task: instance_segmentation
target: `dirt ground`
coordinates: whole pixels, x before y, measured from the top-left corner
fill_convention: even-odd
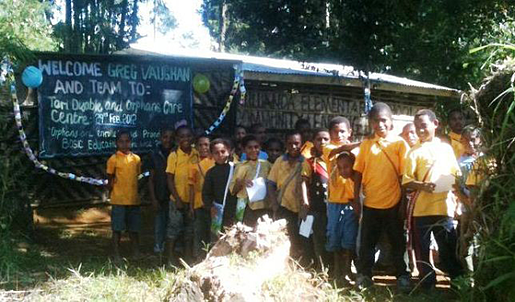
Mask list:
[[[40,246],[47,257],[53,259],[50,263],[58,263],[61,265],[54,265],[56,270],[62,270],[62,265],[68,265],[72,268],[93,266],[105,264],[112,255],[111,249],[110,207],[105,205],[86,208],[56,208],[38,209],[34,210],[35,236],[35,241]],[[130,261],[131,265],[141,268],[152,268],[161,266],[161,261],[153,252],[153,209],[149,206],[142,206],[143,225],[141,235],[141,251],[144,257],[137,261]],[[374,279],[377,285],[390,286],[395,285],[395,277],[380,273]],[[128,236],[123,236],[121,249],[122,257],[130,257]],[[437,288],[444,290],[449,288],[448,279],[439,274]],[[38,272],[44,277],[51,277],[61,273],[53,271],[52,265],[45,267],[43,272]],[[415,276],[414,281],[418,281]]]

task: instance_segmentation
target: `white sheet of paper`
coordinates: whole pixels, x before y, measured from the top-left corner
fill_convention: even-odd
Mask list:
[[[299,234],[304,237],[309,238],[309,237],[312,232],[312,228],[314,220],[314,216],[312,215],[307,215],[305,220],[302,220],[299,229]]]
[[[266,181],[263,177],[259,177],[253,180],[253,185],[250,187],[246,187],[248,198],[249,196],[249,202],[254,202],[262,200],[266,197],[267,190],[266,187]]]
[[[451,191],[453,189],[452,187],[456,180],[454,175],[440,175],[434,182],[436,186],[435,187],[434,193],[439,193]]]

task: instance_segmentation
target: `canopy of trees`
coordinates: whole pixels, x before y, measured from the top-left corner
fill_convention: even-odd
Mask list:
[[[259,1],[233,0],[204,0],[202,13],[204,21],[213,36],[218,38],[222,48],[228,51],[287,58],[305,61],[327,61],[347,64],[363,70],[384,71],[394,74],[466,89],[467,82],[473,78],[484,58],[475,57],[475,64],[468,63],[471,58],[468,52],[471,48],[499,40],[500,36],[513,37],[514,29],[512,25],[508,30],[500,25],[509,23],[513,16],[513,9],[509,2],[504,0],[457,0],[453,1],[437,0],[394,0],[380,1],[358,0],[281,0]]]

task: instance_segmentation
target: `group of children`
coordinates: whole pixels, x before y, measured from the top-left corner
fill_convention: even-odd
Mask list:
[[[167,251],[170,262],[177,259],[179,250],[186,261],[193,262],[202,258],[210,244],[217,239],[218,231],[239,221],[253,228],[263,215],[285,220],[291,245],[290,254],[303,265],[313,265],[318,269],[329,267],[331,275],[339,286],[348,286],[352,280],[360,287],[371,287],[376,250],[383,231],[389,241],[399,289],[404,290],[411,288],[410,274],[404,258],[407,244],[413,247],[422,287],[433,288],[437,279],[429,258],[432,233],[438,245],[441,268],[453,279],[463,274],[464,270],[457,253],[458,234],[456,224],[457,196],[470,196],[466,179],[464,180],[457,157],[470,177],[474,160],[479,156],[478,131],[463,132],[463,113],[456,111],[450,114],[451,140],[446,142],[435,135],[439,122],[433,111],[426,109],[417,111],[413,123],[405,126],[400,137],[392,134],[392,112],[388,104],[377,102],[367,115],[372,133],[361,142],[351,142],[352,128],[348,119],[340,116],[331,119],[327,129],[312,129],[306,120],[298,120],[293,131],[286,133],[284,142],[275,138],[267,139],[264,125],[256,124],[247,129],[237,125],[232,140],[201,135],[194,139],[193,130],[184,125],[174,130],[162,130],[160,144],[150,156],[148,166],[150,171],[149,194],[155,213],[155,253]],[[130,134],[120,131],[116,140],[118,151],[108,160],[107,170],[111,192],[113,238],[115,258],[120,258],[118,250],[121,231],[129,231],[134,253],[138,254],[138,233],[141,227],[141,215],[137,190],[137,176],[141,170],[141,159],[130,151]],[[313,220],[311,236],[305,237],[299,234],[299,225],[309,217]],[[457,177],[457,187],[442,186],[439,178]],[[266,194],[257,198],[252,194],[259,185]],[[352,262],[356,266],[357,278],[351,270]],[[465,208],[471,204],[468,198],[461,206]]]

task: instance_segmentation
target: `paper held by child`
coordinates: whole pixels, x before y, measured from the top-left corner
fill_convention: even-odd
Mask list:
[[[453,188],[453,184],[455,184],[456,180],[454,175],[440,175],[432,182],[436,184],[434,192],[432,193],[439,193],[451,191]]]
[[[305,220],[302,220],[299,229],[299,234],[304,237],[309,238],[309,237],[312,233],[312,228],[314,220],[314,216],[312,215],[307,215]]]
[[[249,202],[256,202],[265,199],[267,191],[266,186],[266,181],[263,177],[259,177],[252,180],[252,186],[246,188],[248,197],[249,198]]]

